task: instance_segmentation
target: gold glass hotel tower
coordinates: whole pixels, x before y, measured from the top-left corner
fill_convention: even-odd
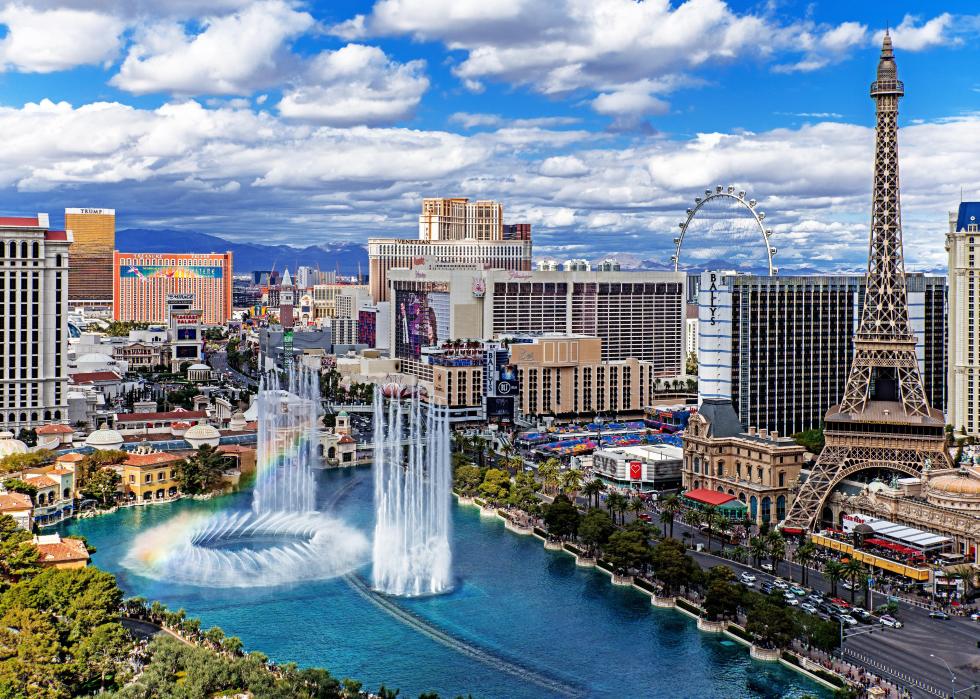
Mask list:
[[[69,208],[65,210],[65,229],[73,232],[74,240],[70,250],[70,267],[68,283],[68,301],[84,304],[111,306],[113,295],[113,251],[115,247],[115,209]]]

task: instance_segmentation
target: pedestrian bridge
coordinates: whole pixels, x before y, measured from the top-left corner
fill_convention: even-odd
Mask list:
[[[352,413],[373,414],[373,404],[342,404],[326,403],[325,401],[324,406],[328,413],[335,414],[345,410],[348,414]]]

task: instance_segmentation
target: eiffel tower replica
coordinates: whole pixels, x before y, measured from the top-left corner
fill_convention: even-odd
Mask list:
[[[888,469],[917,477],[930,467],[946,468],[951,465],[945,446],[943,413],[930,407],[924,391],[916,354],[916,340],[909,321],[901,226],[897,129],[898,99],[904,95],[904,84],[899,81],[890,36],[886,30],[875,80],[869,91],[876,104],[876,136],[871,233],[864,306],[854,343],[855,352],[842,401],[825,415],[825,446],[807,480],[802,483],[782,528],[789,533],[812,531],[819,525],[824,502],[841,481],[858,472],[871,469]]]

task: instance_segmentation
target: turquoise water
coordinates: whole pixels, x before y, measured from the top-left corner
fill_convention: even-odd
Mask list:
[[[481,519],[475,508],[453,508],[455,591],[443,596],[410,600],[379,599],[364,591],[364,584],[342,578],[292,586],[220,589],[183,586],[138,576],[120,565],[135,534],[183,512],[249,508],[251,493],[244,492],[207,502],[186,501],[123,511],[66,525],[64,531],[83,534],[98,548],[93,563],[117,574],[126,594],[159,600],[243,639],[247,648],[261,650],[278,661],[328,667],[335,675],[356,677],[372,690],[382,683],[402,689],[401,696],[414,697],[423,691],[437,691],[443,698],[469,693],[478,698],[541,699],[549,697],[773,697],[826,696],[821,689],[783,667],[752,661],[744,647],[696,631],[694,621],[674,611],[651,608],[648,597],[634,590],[612,587],[603,573],[576,568],[572,556],[544,550],[538,539],[507,533],[499,519]],[[319,505],[369,533],[373,520],[370,470],[320,473]],[[369,580],[369,565],[356,572],[357,577]]]

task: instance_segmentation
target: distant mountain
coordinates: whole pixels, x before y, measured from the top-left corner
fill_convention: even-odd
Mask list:
[[[247,273],[253,271],[274,269],[283,270],[287,267],[291,270],[302,264],[325,271],[337,271],[338,264],[341,274],[349,275],[358,273],[358,263],[363,274],[369,273],[366,246],[354,243],[332,243],[301,248],[287,245],[269,245],[235,242],[216,236],[193,231],[162,229],[127,229],[116,232],[116,248],[122,252],[171,252],[204,253],[232,251],[234,273]]]

